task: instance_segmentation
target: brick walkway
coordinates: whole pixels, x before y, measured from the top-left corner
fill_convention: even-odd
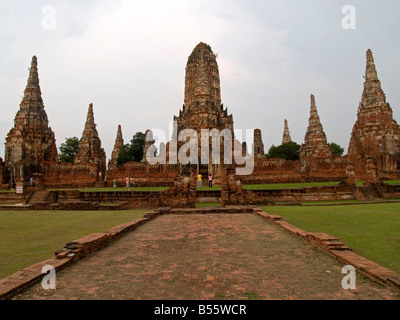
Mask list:
[[[31,288],[16,298],[23,299],[132,299],[162,300],[199,299],[400,299],[400,295],[365,278],[357,276],[357,290],[349,292],[341,288],[343,264],[318,249],[291,235],[253,214],[234,214],[230,215],[171,215],[161,216],[127,235],[118,241],[60,272],[57,275],[57,291],[45,292],[39,284]]]

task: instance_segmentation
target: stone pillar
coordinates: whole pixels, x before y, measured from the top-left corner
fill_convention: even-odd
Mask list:
[[[5,179],[4,170],[5,166],[2,158],[0,156],[0,184],[4,184],[5,183]]]
[[[350,164],[346,167],[347,183],[349,185],[354,185],[355,183],[355,167],[351,164]]]
[[[258,159],[263,159],[265,158],[264,145],[262,139],[262,133],[260,129],[255,129],[254,132],[254,140],[253,153],[255,158]]]
[[[221,178],[221,206],[224,208],[229,200],[229,194],[228,175],[228,167],[225,165],[221,165],[221,172],[220,170]]]
[[[381,184],[382,182],[378,175],[378,168],[373,159],[368,157],[366,167],[365,166],[366,173],[366,184]]]

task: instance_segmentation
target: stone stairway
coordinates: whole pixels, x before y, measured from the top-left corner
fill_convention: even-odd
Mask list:
[[[175,215],[186,214],[225,214],[252,213],[254,212],[254,208],[250,206],[231,206],[227,207],[214,207],[198,208],[182,209],[176,208],[172,209],[168,208],[161,208],[160,211],[164,214],[171,214]]]
[[[39,190],[41,191],[33,191],[33,193],[28,199],[26,204],[32,205],[40,203],[46,203],[46,199],[48,195],[48,191],[44,190]]]
[[[106,182],[104,181],[98,181],[94,183],[92,187],[95,188],[102,188],[106,187]]]
[[[364,186],[360,187],[359,190],[361,193],[363,198],[368,201],[381,200],[384,198],[382,194],[380,192],[376,185],[372,184],[373,185]]]

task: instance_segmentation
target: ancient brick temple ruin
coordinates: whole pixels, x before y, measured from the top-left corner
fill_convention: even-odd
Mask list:
[[[165,155],[166,163],[152,164],[145,159],[141,162],[131,162],[118,166],[117,161],[119,153],[124,144],[121,128],[119,125],[113,153],[106,169],[106,155],[101,146],[101,142],[94,120],[93,105],[90,104],[85,126],[74,163],[59,163],[54,134],[49,126],[40,91],[36,57],[33,58],[26,90],[13,128],[7,136],[4,162],[0,159],[0,182],[9,184],[11,175],[26,183],[31,175],[35,173],[41,176],[45,185],[57,187],[86,186],[97,186],[106,176],[108,184],[112,185],[115,180],[123,187],[126,175],[134,176],[136,185],[141,186],[175,186],[174,192],[181,188],[183,179],[192,179],[193,171],[202,174],[205,180],[209,173],[213,173],[216,184],[226,181],[225,185],[237,185],[232,179],[232,171],[241,165],[234,163],[228,166],[213,163],[211,152],[206,159],[201,159],[201,149],[198,150],[198,164],[188,169],[178,161],[175,152],[187,142],[179,138],[179,134],[186,129],[194,129],[197,133],[199,149],[202,143],[202,129],[234,132],[233,117],[222,104],[219,69],[216,57],[209,45],[202,42],[195,47],[188,59],[186,69],[184,106],[174,118],[176,125],[173,137],[163,149],[162,145],[158,154],[161,160]],[[345,181],[351,184],[356,179],[378,180],[382,178],[400,178],[399,138],[400,134],[399,126],[393,118],[392,111],[381,88],[371,51],[367,51],[367,67],[363,94],[358,113],[358,119],[353,129],[348,156],[334,158],[319,117],[314,96],[311,96],[311,105],[309,123],[300,154],[300,161],[289,161],[282,159],[266,159],[261,129],[254,130],[254,139],[250,151],[245,144],[235,140],[228,146],[221,145],[221,155],[226,147],[234,149],[244,156],[254,156],[254,170],[252,174],[240,176],[241,184],[258,183],[320,181]],[[282,143],[292,142],[286,119]],[[145,146],[145,154],[154,143],[150,131],[146,131],[149,138]],[[223,172],[231,172],[230,178],[224,177]],[[205,137],[208,141],[211,149],[212,137]],[[221,164],[225,160],[221,157]]]
[[[93,165],[92,171],[93,169],[94,171],[90,173],[96,176],[96,180],[104,177],[106,170],[106,155],[104,150],[101,146],[101,140],[100,140],[94,119],[93,105],[90,103],[84,130],[81,139],[79,143],[79,148],[74,160],[74,164],[77,166],[86,165]]]
[[[14,126],[8,134],[5,146],[5,174],[8,179],[14,177],[17,181],[28,179],[33,175],[42,173],[42,168],[41,164],[44,162],[58,162],[58,157],[54,133],[50,127],[48,119],[43,102],[39,82],[37,57],[33,56],[27,84],[21,104],[14,121]]]
[[[282,144],[284,144],[292,142],[292,140],[289,129],[288,122],[285,118],[284,123],[284,131],[282,140]]]
[[[118,167],[118,163],[117,162],[119,154],[124,145],[124,141],[123,138],[121,125],[118,126],[117,134],[113,150],[111,156],[111,158],[108,164],[108,170],[112,171]]]
[[[219,68],[216,60],[216,56],[209,45],[202,42],[195,47],[195,48],[189,57],[186,68],[184,106],[177,117],[175,115],[174,120],[177,124],[177,132],[178,138],[183,129],[192,129],[197,132],[199,149],[199,166],[198,171],[206,178],[210,172],[217,176],[220,170],[219,164],[213,166],[211,153],[207,163],[202,162],[200,158],[201,134],[201,129],[211,130],[215,129],[220,132],[227,128],[233,134],[234,128],[233,116],[228,114],[221,101],[221,94]],[[220,162],[224,162],[223,156],[223,147],[222,145]],[[178,151],[183,143],[178,143]],[[211,140],[209,144],[211,150]]]
[[[370,159],[377,165],[379,175],[383,178],[394,179],[398,176],[398,171],[400,168],[400,129],[398,124],[393,118],[393,113],[389,104],[381,87],[381,83],[378,77],[371,49],[367,51],[367,64],[365,78],[364,89],[358,111],[357,120],[353,128],[348,153],[349,161],[354,165],[356,177],[362,178],[366,173],[367,160]]]
[[[302,144],[300,151],[300,159],[303,173],[307,176],[312,175],[312,171],[317,171],[321,169],[331,169],[333,164],[333,157],[331,149],[327,141],[327,138],[320,120],[318,113],[314,95],[311,95],[311,103],[309,125],[305,137],[304,144]]]

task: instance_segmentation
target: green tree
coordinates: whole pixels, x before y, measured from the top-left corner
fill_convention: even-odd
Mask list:
[[[279,146],[271,146],[267,155],[266,154],[266,158],[271,159],[276,159],[295,160],[299,160],[300,158],[300,145],[294,142],[288,142],[290,143],[286,143]]]
[[[66,138],[66,139],[65,143],[62,143],[60,147],[60,151],[59,160],[61,163],[73,163],[74,161],[75,155],[77,154],[79,147],[79,140],[76,136],[71,138]]]
[[[130,162],[141,162],[143,158],[144,154],[145,137],[146,139],[145,133],[139,132],[137,132],[129,143],[123,146],[120,151],[117,161],[117,165],[119,166],[125,163]]]
[[[343,156],[344,150],[344,148],[343,148],[339,145],[335,143],[330,143],[330,147],[332,151],[333,156],[334,156],[338,157]]]

